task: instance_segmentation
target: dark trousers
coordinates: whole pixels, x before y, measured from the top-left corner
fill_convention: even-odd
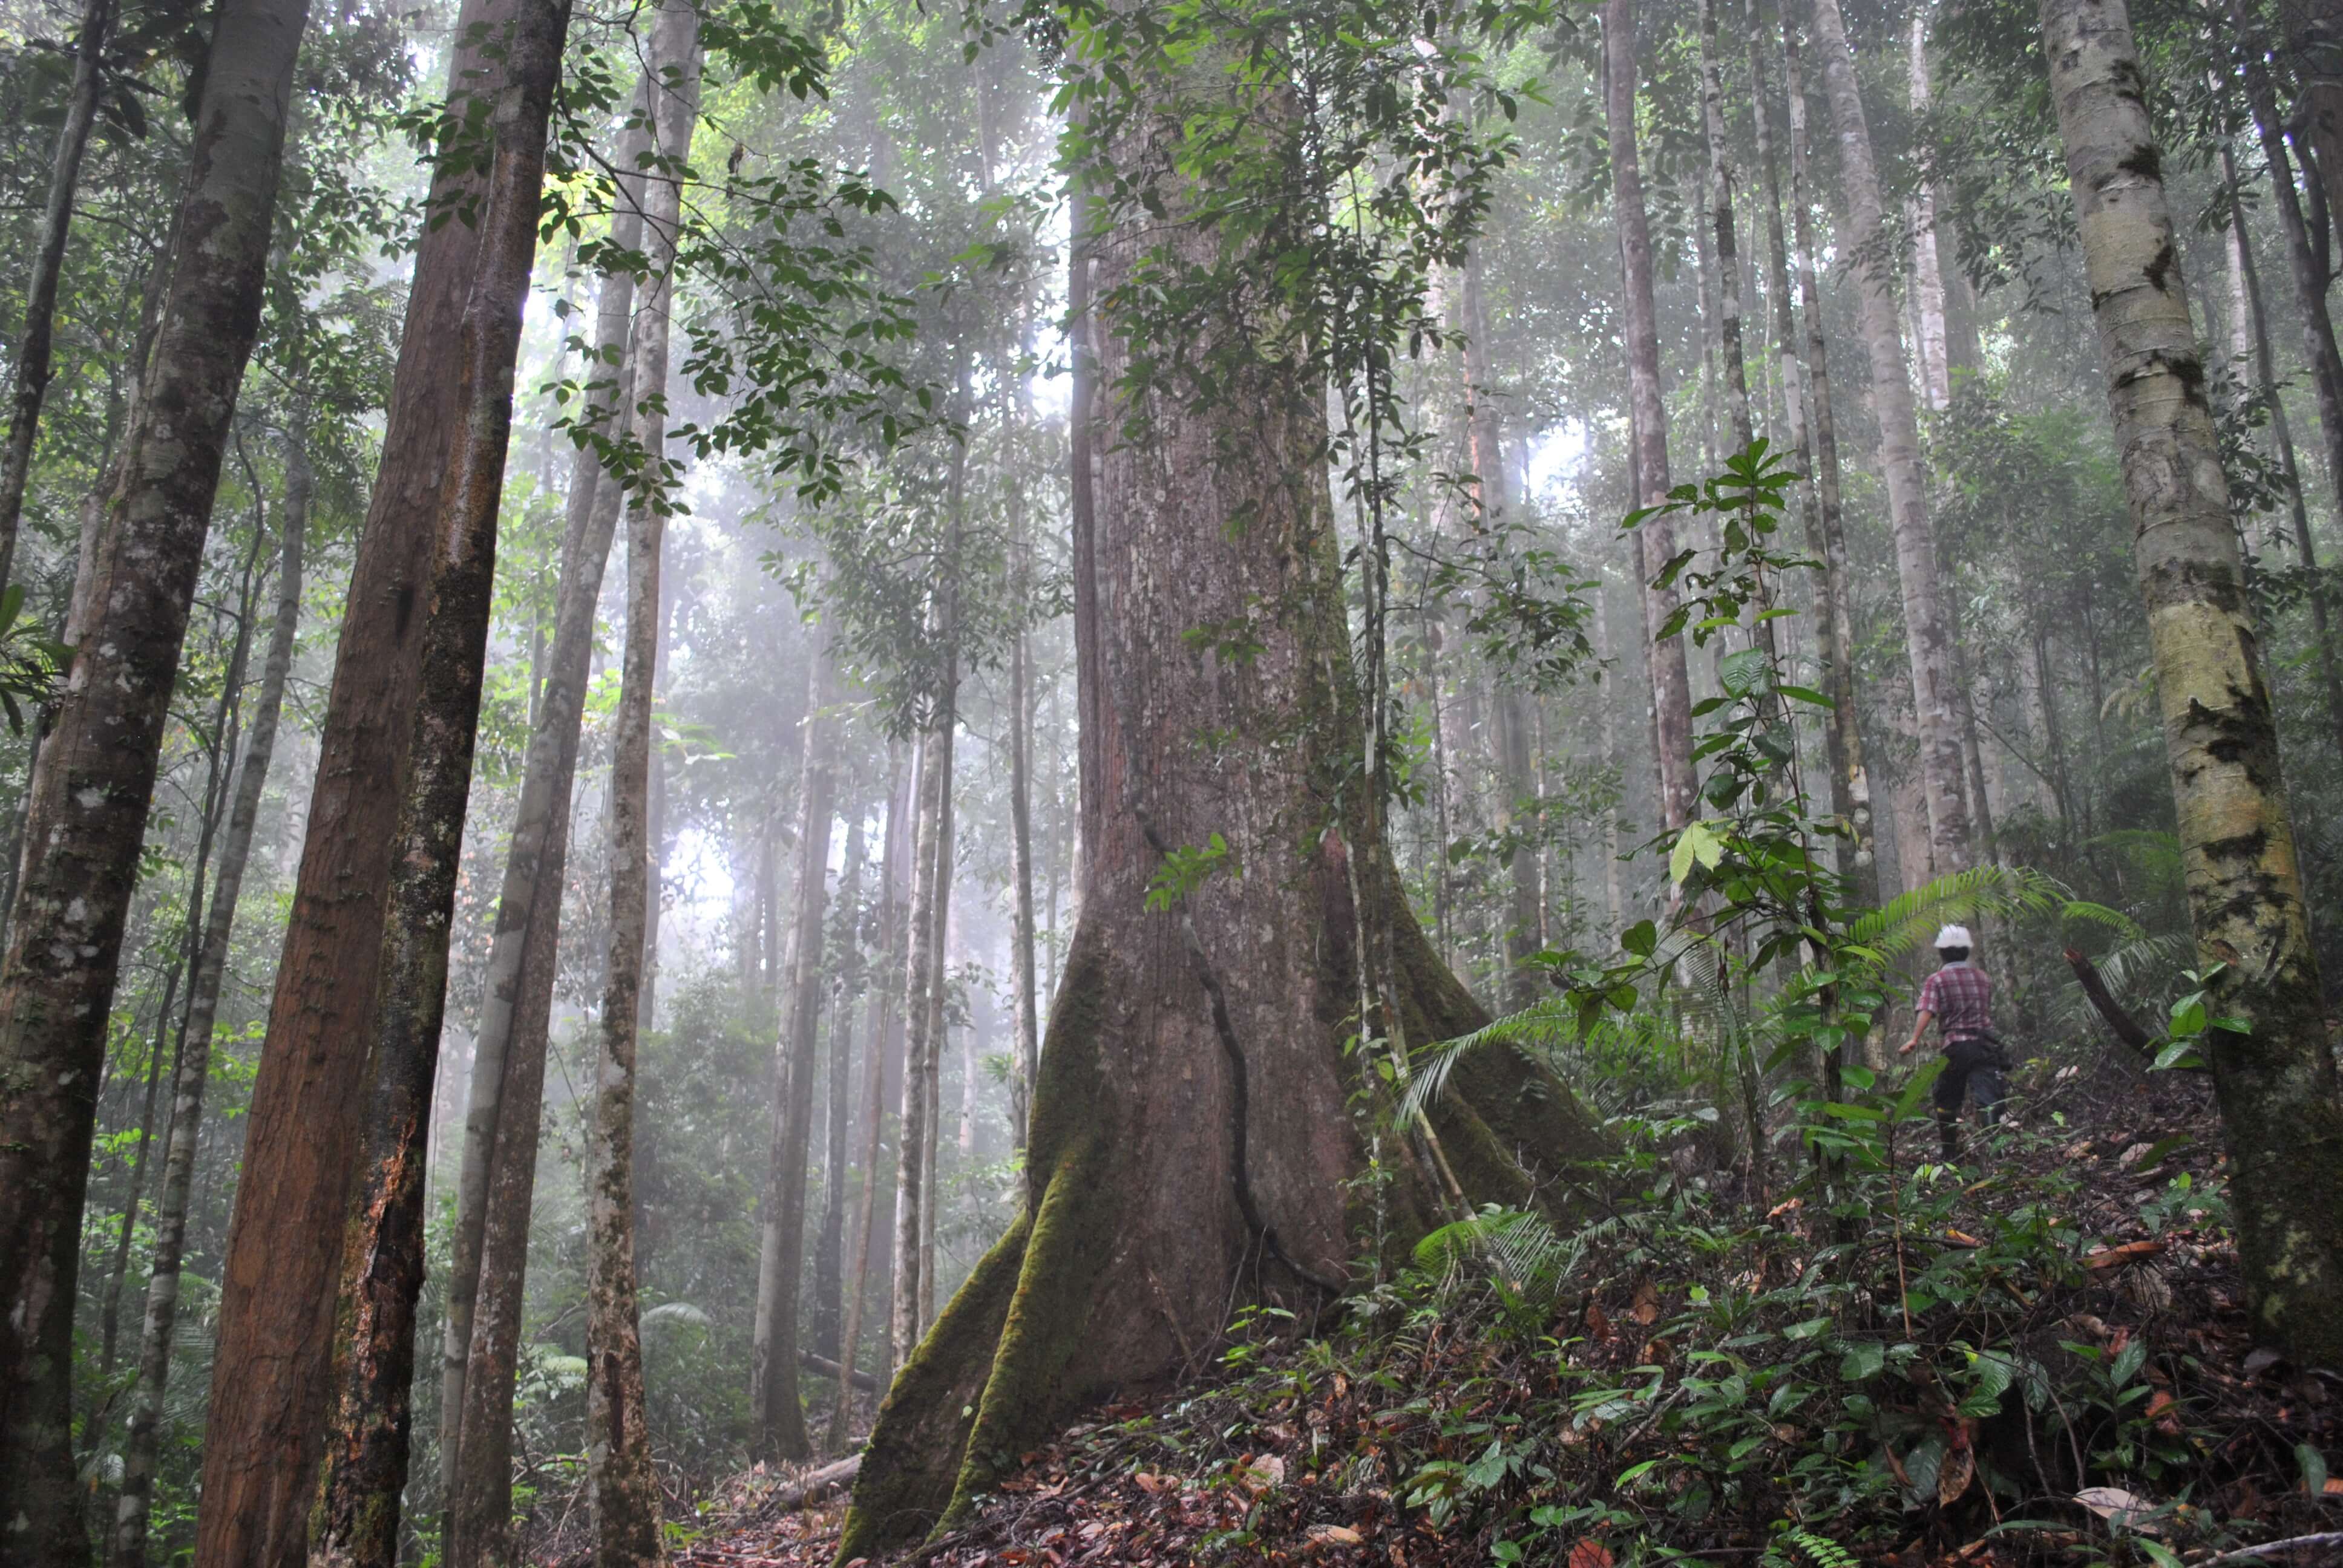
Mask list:
[[[1981,1038],[1966,1038],[1950,1040],[1946,1050],[1946,1068],[1933,1085],[1933,1102],[1948,1151],[1957,1147],[1957,1127],[1965,1101],[1973,1096],[1977,1103],[1980,1121],[1989,1127],[1997,1120],[1997,1105],[2006,1094],[2004,1055],[1997,1041]]]

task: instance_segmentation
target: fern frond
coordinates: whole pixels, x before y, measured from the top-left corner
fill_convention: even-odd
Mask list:
[[[1879,908],[1858,916],[1848,927],[1849,940],[1890,962],[1926,945],[1941,924],[1986,916],[2046,913],[2068,902],[2064,887],[2045,873],[2027,868],[1983,865],[1944,877],[1893,898]]]

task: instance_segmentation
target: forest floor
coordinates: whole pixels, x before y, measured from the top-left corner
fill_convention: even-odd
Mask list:
[[[1550,1295],[1523,1283],[1541,1254],[1497,1250],[1395,1282],[1312,1338],[1261,1315],[1234,1328],[1221,1371],[1187,1387],[1094,1411],[1028,1461],[964,1531],[894,1561],[954,1568],[1024,1564],[1244,1563],[1450,1568],[1530,1563],[1582,1568],[1699,1562],[1723,1568],[2016,1568],[2019,1565],[2343,1564],[2343,1383],[2257,1349],[2245,1321],[2233,1248],[2217,1229],[2217,1151],[2193,1140],[2214,1123],[2203,1083],[2173,1073],[2144,1078],[2119,1063],[2086,1073],[2040,1068],[2019,1127],[1997,1133],[1990,1158],[1935,1175],[1889,1144],[1885,1203],[1855,1239],[1833,1244],[1803,1200],[1711,1200],[1654,1158],[1661,1220],[1623,1208],[1572,1239]],[[829,1568],[844,1501],[784,1513],[769,1502],[787,1476],[736,1477],[698,1513],[676,1561],[706,1568]]]

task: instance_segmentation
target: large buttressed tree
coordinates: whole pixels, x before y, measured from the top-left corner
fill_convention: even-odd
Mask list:
[[[1372,422],[1386,419],[1391,337],[1403,334],[1435,251],[1455,256],[1479,209],[1465,174],[1413,255],[1369,256],[1363,230],[1328,235],[1323,173],[1288,51],[1318,32],[1214,18],[1218,36],[1166,35],[1163,16],[1074,15],[1073,55],[1127,65],[1131,95],[1093,94],[1076,146],[1101,214],[1090,239],[1098,361],[1094,680],[1101,694],[1082,772],[1097,780],[1079,923],[1051,1010],[1032,1109],[1023,1213],[979,1265],[895,1381],[865,1453],[840,1561],[920,1536],[952,1518],[1073,1407],[1109,1390],[1191,1370],[1222,1332],[1232,1301],[1322,1299],[1363,1251],[1408,1242],[1470,1201],[1528,1201],[1599,1140],[1563,1084],[1511,1050],[1468,1055],[1427,1121],[1400,1132],[1384,1121],[1377,1062],[1400,1041],[1449,1038],[1486,1018],[1435,954],[1403,899],[1383,841],[1366,741],[1376,699],[1355,676],[1329,463],[1373,501]],[[1395,125],[1338,127],[1362,151],[1380,134],[1413,135],[1426,161],[1453,174],[1476,155],[1444,107],[1455,78],[1406,48],[1407,61],[1353,55],[1336,96],[1396,79]],[[1340,385],[1348,418],[1329,427],[1328,379]],[[1414,204],[1436,179],[1382,193]]]

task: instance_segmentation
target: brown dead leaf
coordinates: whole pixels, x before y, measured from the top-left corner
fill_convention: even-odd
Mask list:
[[[1237,1472],[1238,1483],[1254,1496],[1261,1496],[1282,1483],[1285,1478],[1285,1464],[1283,1459],[1274,1454],[1265,1454],[1240,1462]]]
[[[1937,1479],[1937,1497],[1940,1506],[1950,1506],[1967,1492],[1975,1477],[1976,1468],[1974,1452],[1964,1446],[1947,1450],[1940,1462]]]
[[[1640,1323],[1647,1326],[1655,1322],[1660,1313],[1660,1306],[1656,1288],[1647,1280],[1639,1283],[1634,1292],[1631,1314]]]
[[[1613,1336],[1613,1332],[1608,1319],[1603,1312],[1598,1302],[1589,1302],[1584,1316],[1584,1325],[1591,1339],[1597,1342],[1608,1342]]]
[[[1603,1543],[1593,1538],[1581,1538],[1573,1547],[1567,1560],[1567,1568],[1614,1568],[1614,1555]]]
[[[2325,1480],[2322,1490],[2322,1494],[2328,1496],[2343,1495],[2343,1477],[2329,1476]]]
[[[2177,1410],[2177,1402],[2168,1392],[2158,1390],[2152,1395],[2145,1414],[2150,1419],[2154,1420],[2160,1430],[2170,1435],[2179,1435],[2182,1430]]]
[[[1144,1492],[1154,1495],[1175,1488],[1178,1484],[1175,1480],[1147,1472],[1139,1472],[1134,1474],[1134,1483]]]
[[[1308,1540],[1315,1546],[1357,1546],[1363,1543],[1363,1538],[1358,1532],[1346,1526],[1322,1524],[1310,1527],[1307,1533]]]
[[[2087,1255],[2085,1260],[2087,1267],[2097,1270],[2117,1267],[2160,1254],[2167,1250],[2167,1244],[2161,1240],[2143,1240],[2100,1250]]]

